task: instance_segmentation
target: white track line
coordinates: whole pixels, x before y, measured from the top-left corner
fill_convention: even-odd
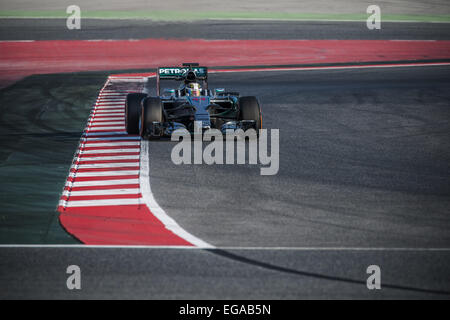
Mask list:
[[[125,112],[120,112],[108,111],[110,110],[104,111],[105,110],[101,111],[95,111],[91,114],[96,115],[114,116],[125,116]]]
[[[124,106],[126,99],[109,99],[101,98],[103,99],[96,100],[96,105],[112,105],[110,106],[116,105],[120,105]]]
[[[93,122],[89,122],[89,125],[92,126],[101,126],[105,125],[103,126],[110,125],[123,125],[124,123],[124,121],[105,122],[91,121]]]
[[[119,108],[121,109],[113,108],[108,107],[108,108],[99,109],[95,109],[93,112],[93,116],[94,115],[98,113],[121,113],[123,112],[124,114],[124,109],[123,107]],[[125,121],[125,118],[122,118],[123,121]],[[90,120],[92,120],[91,118]],[[117,118],[116,120],[118,120]]]
[[[92,114],[93,118],[100,116],[105,117],[122,117],[122,119],[125,115],[125,113],[112,112],[108,111],[108,112],[97,112]],[[99,120],[98,118],[97,120]]]
[[[140,137],[132,136],[114,137],[95,137],[91,136],[87,138],[86,144],[92,143],[93,144],[100,141],[113,141],[120,140],[139,141],[140,139]]]
[[[74,191],[64,190],[63,195],[64,196],[82,196],[101,195],[112,195],[133,194],[138,194],[140,193],[140,189],[136,188],[124,188],[122,189],[116,189],[96,190]]]
[[[108,106],[108,108],[99,110],[94,108],[91,114],[111,114],[116,113],[120,115],[125,115],[125,108],[123,107],[114,107]]]
[[[91,154],[112,153],[117,153],[134,152],[138,152],[141,150],[138,148],[127,148],[123,149],[102,149],[84,150],[83,149],[82,154]]]
[[[92,117],[94,118],[89,119],[87,125],[103,125],[111,123],[111,125],[121,125],[125,124],[125,120],[118,118],[107,119],[105,118],[96,118]]]
[[[124,107],[112,107],[108,106],[110,107],[96,107],[93,111],[94,115],[96,113],[120,113],[125,112],[124,109]],[[124,118],[123,120],[125,120]]]
[[[88,164],[83,164],[73,165],[72,164],[71,169],[86,169],[105,168],[109,168],[114,169],[112,168],[131,167],[138,167],[140,163],[136,162],[123,162],[121,163],[108,163]]]
[[[151,190],[150,184],[149,165],[149,145],[148,141],[141,140],[140,168],[140,174],[139,178],[141,191],[144,202],[157,219],[161,221],[165,226],[168,229],[181,238],[198,247],[205,248],[213,248],[213,246],[189,233],[178,225],[175,220],[168,216],[155,200]]]
[[[94,117],[89,118],[88,123],[96,123],[100,124],[110,122],[116,122],[125,123],[125,119],[124,119],[121,117],[102,117],[102,118],[92,116]]]
[[[119,101],[124,102],[126,100],[126,96],[116,97],[104,97],[100,96],[96,101],[114,101],[112,102]]]
[[[79,207],[100,206],[108,206],[131,205],[144,205],[142,198],[132,198],[128,199],[124,198],[118,199],[113,199],[91,200],[69,200],[71,201],[60,200],[60,205],[67,207]]]
[[[119,103],[113,103],[96,103],[98,104],[94,105],[94,108],[101,108],[99,107],[108,108],[125,108],[125,103],[123,102]]]
[[[94,177],[115,176],[122,176],[137,175],[139,174],[139,170],[121,170],[117,171],[98,171],[76,172],[72,172],[68,175],[71,177]]]
[[[97,113],[97,112],[92,114],[92,117],[88,120],[90,121],[95,119],[98,120],[103,120],[98,117],[106,118],[109,117],[117,117],[116,120],[119,120],[121,117],[122,119],[125,117],[125,113],[124,112],[120,113],[116,112],[112,112],[108,111],[109,112],[101,112]]]
[[[94,110],[98,111],[103,110],[101,111],[108,110],[110,111],[115,110],[124,110],[124,107],[122,106],[118,107],[108,106],[97,106],[99,107],[95,107]]]
[[[93,117],[89,120],[92,121],[104,121],[109,120],[107,121],[114,120],[118,121],[119,119],[123,119],[120,121],[126,121],[122,118],[124,117],[105,117],[103,118]]]
[[[108,112],[108,114],[100,113],[102,114],[93,114],[91,118],[90,117],[87,123],[87,126],[91,125],[93,123],[97,123],[97,125],[101,125],[105,118],[115,117],[117,117],[111,120],[114,122],[121,122],[120,124],[124,125],[125,124],[125,120],[122,118],[125,116],[117,115],[115,112],[112,114]]]
[[[127,139],[126,132],[122,131],[117,131],[115,132],[93,132],[86,132],[85,135],[87,137],[99,137],[107,135],[113,135],[117,136],[121,135],[124,136],[120,139]],[[140,137],[127,137],[130,139],[134,139],[138,140],[136,138],[140,139]],[[110,137],[108,138],[103,138],[106,139],[113,139]],[[117,138],[119,137],[114,137]]]
[[[100,103],[96,103],[95,108],[102,107],[119,107],[124,108],[124,102],[98,102]]]
[[[94,109],[93,114],[102,113],[120,113],[124,112],[124,108],[122,107],[118,108],[114,108],[108,107],[109,108]],[[125,121],[124,117],[122,120]]]
[[[108,156],[90,157],[83,157],[81,154],[79,161],[91,161],[110,160],[126,160],[131,159],[129,160],[139,159],[139,155],[135,155],[117,156]]]
[[[101,94],[96,101],[109,100],[121,100],[125,101],[126,99],[126,95],[113,95],[109,94],[107,95]]]
[[[93,109],[91,113],[91,118],[88,120],[92,120],[92,117],[97,113],[123,113],[125,112],[125,108],[123,107],[97,107]],[[125,121],[125,119],[123,116],[121,120]],[[115,117],[117,117],[116,115]],[[117,118],[116,120],[118,120]]]
[[[95,143],[86,145],[85,143],[84,148],[89,147],[89,148],[94,147],[107,147],[112,146],[110,147],[117,146],[139,146],[139,142],[137,141],[132,141],[128,142],[119,142],[101,143]]]
[[[110,129],[110,127],[87,127],[89,133],[101,133],[106,132],[106,133],[110,132],[114,132],[110,130],[112,130],[116,131],[117,130],[125,130],[125,126],[119,127],[120,126],[115,126],[114,129]]]
[[[66,186],[78,187],[93,186],[103,186],[124,185],[132,185],[139,184],[139,179],[137,178],[135,179],[126,179],[108,180],[86,181],[76,181],[72,182],[68,181],[66,182]]]
[[[110,115],[111,116],[106,115],[102,115],[98,114],[99,115],[92,114],[88,121],[103,121],[108,120],[119,121],[123,121],[125,122],[124,116]]]
[[[96,106],[98,107],[94,107],[93,112],[107,112],[105,111],[112,112],[124,112],[125,110],[124,106]]]
[[[133,139],[129,139],[111,138],[104,138],[100,139],[94,138],[90,137],[92,138],[88,138],[84,141],[85,147],[95,147],[96,145],[112,143],[118,143],[125,142],[123,143],[129,142],[133,142],[137,141]]]
[[[106,89],[102,91],[101,94],[108,94],[121,95],[125,95],[123,94],[127,95],[130,92],[132,91],[128,90],[114,90]]]
[[[213,70],[207,72],[211,73],[231,73],[254,72],[274,72],[281,71],[285,72],[294,71],[324,70],[330,70],[351,69],[390,68],[416,67],[441,66],[449,66],[450,63],[444,62],[440,63],[438,62],[436,63],[406,63],[390,64],[382,65],[384,64],[365,65],[343,66],[326,66],[324,67],[320,66],[314,67],[283,67],[277,68],[245,69]]]
[[[93,107],[96,109],[101,108],[106,108],[104,109],[112,108],[110,109],[116,108],[125,109],[124,103],[114,104],[109,103],[107,104],[97,104]]]
[[[110,100],[106,101],[98,101],[96,102],[94,107],[125,107],[125,100],[121,101],[113,101]]]
[[[109,130],[125,130],[125,126],[117,126],[113,127],[87,127],[89,128],[89,132],[109,132]]]
[[[96,110],[99,108],[110,109],[119,109],[124,110],[125,108],[124,103],[119,103],[121,104],[98,104],[93,107],[95,111]]]

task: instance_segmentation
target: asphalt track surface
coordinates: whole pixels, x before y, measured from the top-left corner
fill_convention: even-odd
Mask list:
[[[226,298],[243,299],[357,298],[450,298],[450,251],[449,218],[450,194],[448,165],[450,161],[449,117],[450,79],[449,67],[416,67],[379,69],[241,73],[210,75],[210,86],[238,90],[243,95],[257,95],[263,107],[265,128],[280,128],[280,170],[276,176],[260,176],[258,165],[172,165],[170,158],[173,141],[150,141],[150,170],[152,190],[160,206],[185,229],[205,241],[217,246],[216,250],[183,249],[113,248],[1,248],[0,253],[0,285],[2,298],[168,298],[203,299]],[[67,291],[65,269],[70,264],[78,264],[82,270],[82,290],[78,292]],[[374,291],[366,289],[366,268],[374,263],[382,269],[382,290]]]
[[[276,176],[260,176],[258,165],[173,165],[169,157],[174,142],[150,142],[150,170],[152,190],[159,205],[187,231],[219,248],[215,250],[146,248],[0,248],[0,298],[104,298],[199,299],[404,298],[450,298],[450,216],[449,164],[450,160],[450,84],[449,67],[404,68],[215,74],[210,77],[211,87],[225,87],[260,98],[264,115],[264,128],[280,128],[280,170]],[[106,78],[103,73],[29,77],[16,85],[1,90],[2,205],[1,243],[77,243],[59,227],[54,211],[73,155],[93,101]],[[241,22],[151,23],[144,21],[83,20],[83,32],[67,31],[63,20],[0,19],[0,40],[24,40],[134,38],[278,39],[449,39],[449,24],[384,24],[381,31],[371,31],[359,23]],[[82,291],[69,291],[66,287],[66,267],[72,264],[80,265],[82,272]],[[382,269],[382,290],[366,289],[366,268],[374,263]],[[34,232],[36,224],[45,226],[44,231]],[[36,210],[35,203],[43,204]]]
[[[220,20],[188,22],[155,22],[148,20],[119,20],[83,19],[81,30],[67,30],[65,19],[0,19],[0,40],[74,40],[97,39],[139,39],[148,38],[171,39],[176,38],[227,39],[275,39],[279,40],[290,39],[353,39],[376,40],[386,39],[397,40],[450,40],[450,23],[412,23],[404,22],[400,23],[382,22],[381,30],[369,30],[364,22],[323,22],[311,21],[305,22],[297,21],[228,21]]]
[[[448,280],[449,252],[347,251],[325,250],[217,250],[149,249],[45,248],[0,249],[1,265],[0,282],[2,286],[0,298],[92,299],[248,299],[326,299],[330,298],[349,299],[385,299],[389,298],[414,299],[449,299]],[[368,290],[366,286],[366,267],[372,264],[380,264],[382,272],[381,290]],[[68,290],[66,286],[66,267],[73,264],[81,266],[81,290]]]
[[[242,74],[215,74],[210,76],[210,86],[239,91],[243,96],[254,95],[261,101],[263,112],[263,127],[280,129],[280,166],[278,174],[273,176],[260,176],[260,165],[173,165],[170,156],[175,142],[150,142],[150,168],[152,176],[151,184],[158,203],[182,226],[200,238],[217,246],[260,246],[405,247],[448,247],[450,243],[450,219],[448,210],[450,206],[449,165],[450,161],[449,116],[450,82],[449,67],[275,72],[258,72]]]

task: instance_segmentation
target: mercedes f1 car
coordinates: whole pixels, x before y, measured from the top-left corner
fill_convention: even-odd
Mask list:
[[[201,126],[202,130],[213,128],[218,129],[224,134],[229,130],[241,129],[245,131],[251,127],[258,133],[262,125],[262,116],[259,101],[253,96],[240,97],[238,92],[228,92],[220,88],[212,90],[208,88],[208,72],[207,67],[202,67],[195,63],[185,63],[180,67],[158,67],[156,78],[156,86],[157,96],[150,96],[145,93],[131,93],[127,95],[125,108],[126,118],[126,129],[129,134],[139,134],[142,138],[153,139],[171,135],[176,129],[184,129],[194,133],[194,123]],[[165,88],[161,94],[161,84],[162,80],[173,80],[183,82],[178,88]]]

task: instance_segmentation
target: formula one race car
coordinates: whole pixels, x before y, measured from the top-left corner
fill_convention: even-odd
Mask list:
[[[227,92],[223,89],[208,90],[207,76],[207,67],[201,67],[196,63],[185,63],[180,67],[162,67],[158,68],[156,79],[156,88],[158,96],[154,97],[144,93],[128,93],[126,100],[126,129],[129,134],[139,134],[142,138],[155,139],[165,136],[169,136],[177,129],[184,129],[194,133],[194,123],[204,130],[215,128],[219,130],[224,134],[229,130],[241,129],[245,131],[251,127],[258,133],[262,125],[262,116],[260,106],[256,98],[252,96],[240,97],[238,92]],[[168,80],[183,81],[178,89],[168,88],[164,89],[161,96],[160,80]]]

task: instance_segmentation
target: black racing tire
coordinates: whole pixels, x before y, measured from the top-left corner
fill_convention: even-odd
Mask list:
[[[141,117],[139,132],[142,138],[147,132],[147,128],[155,122],[163,123],[164,119],[163,109],[162,104],[160,98],[153,97],[149,97],[143,100],[142,106]],[[159,138],[159,136],[155,136],[149,135],[149,139]]]
[[[126,96],[125,113],[125,124],[126,130],[128,134],[139,134],[139,121],[141,108],[141,104],[142,100],[146,97],[146,94],[140,93],[131,93]]]
[[[262,115],[260,106],[258,100],[253,96],[247,96],[239,98],[239,120],[251,120],[255,121],[255,128],[258,135],[261,128],[262,130]]]

